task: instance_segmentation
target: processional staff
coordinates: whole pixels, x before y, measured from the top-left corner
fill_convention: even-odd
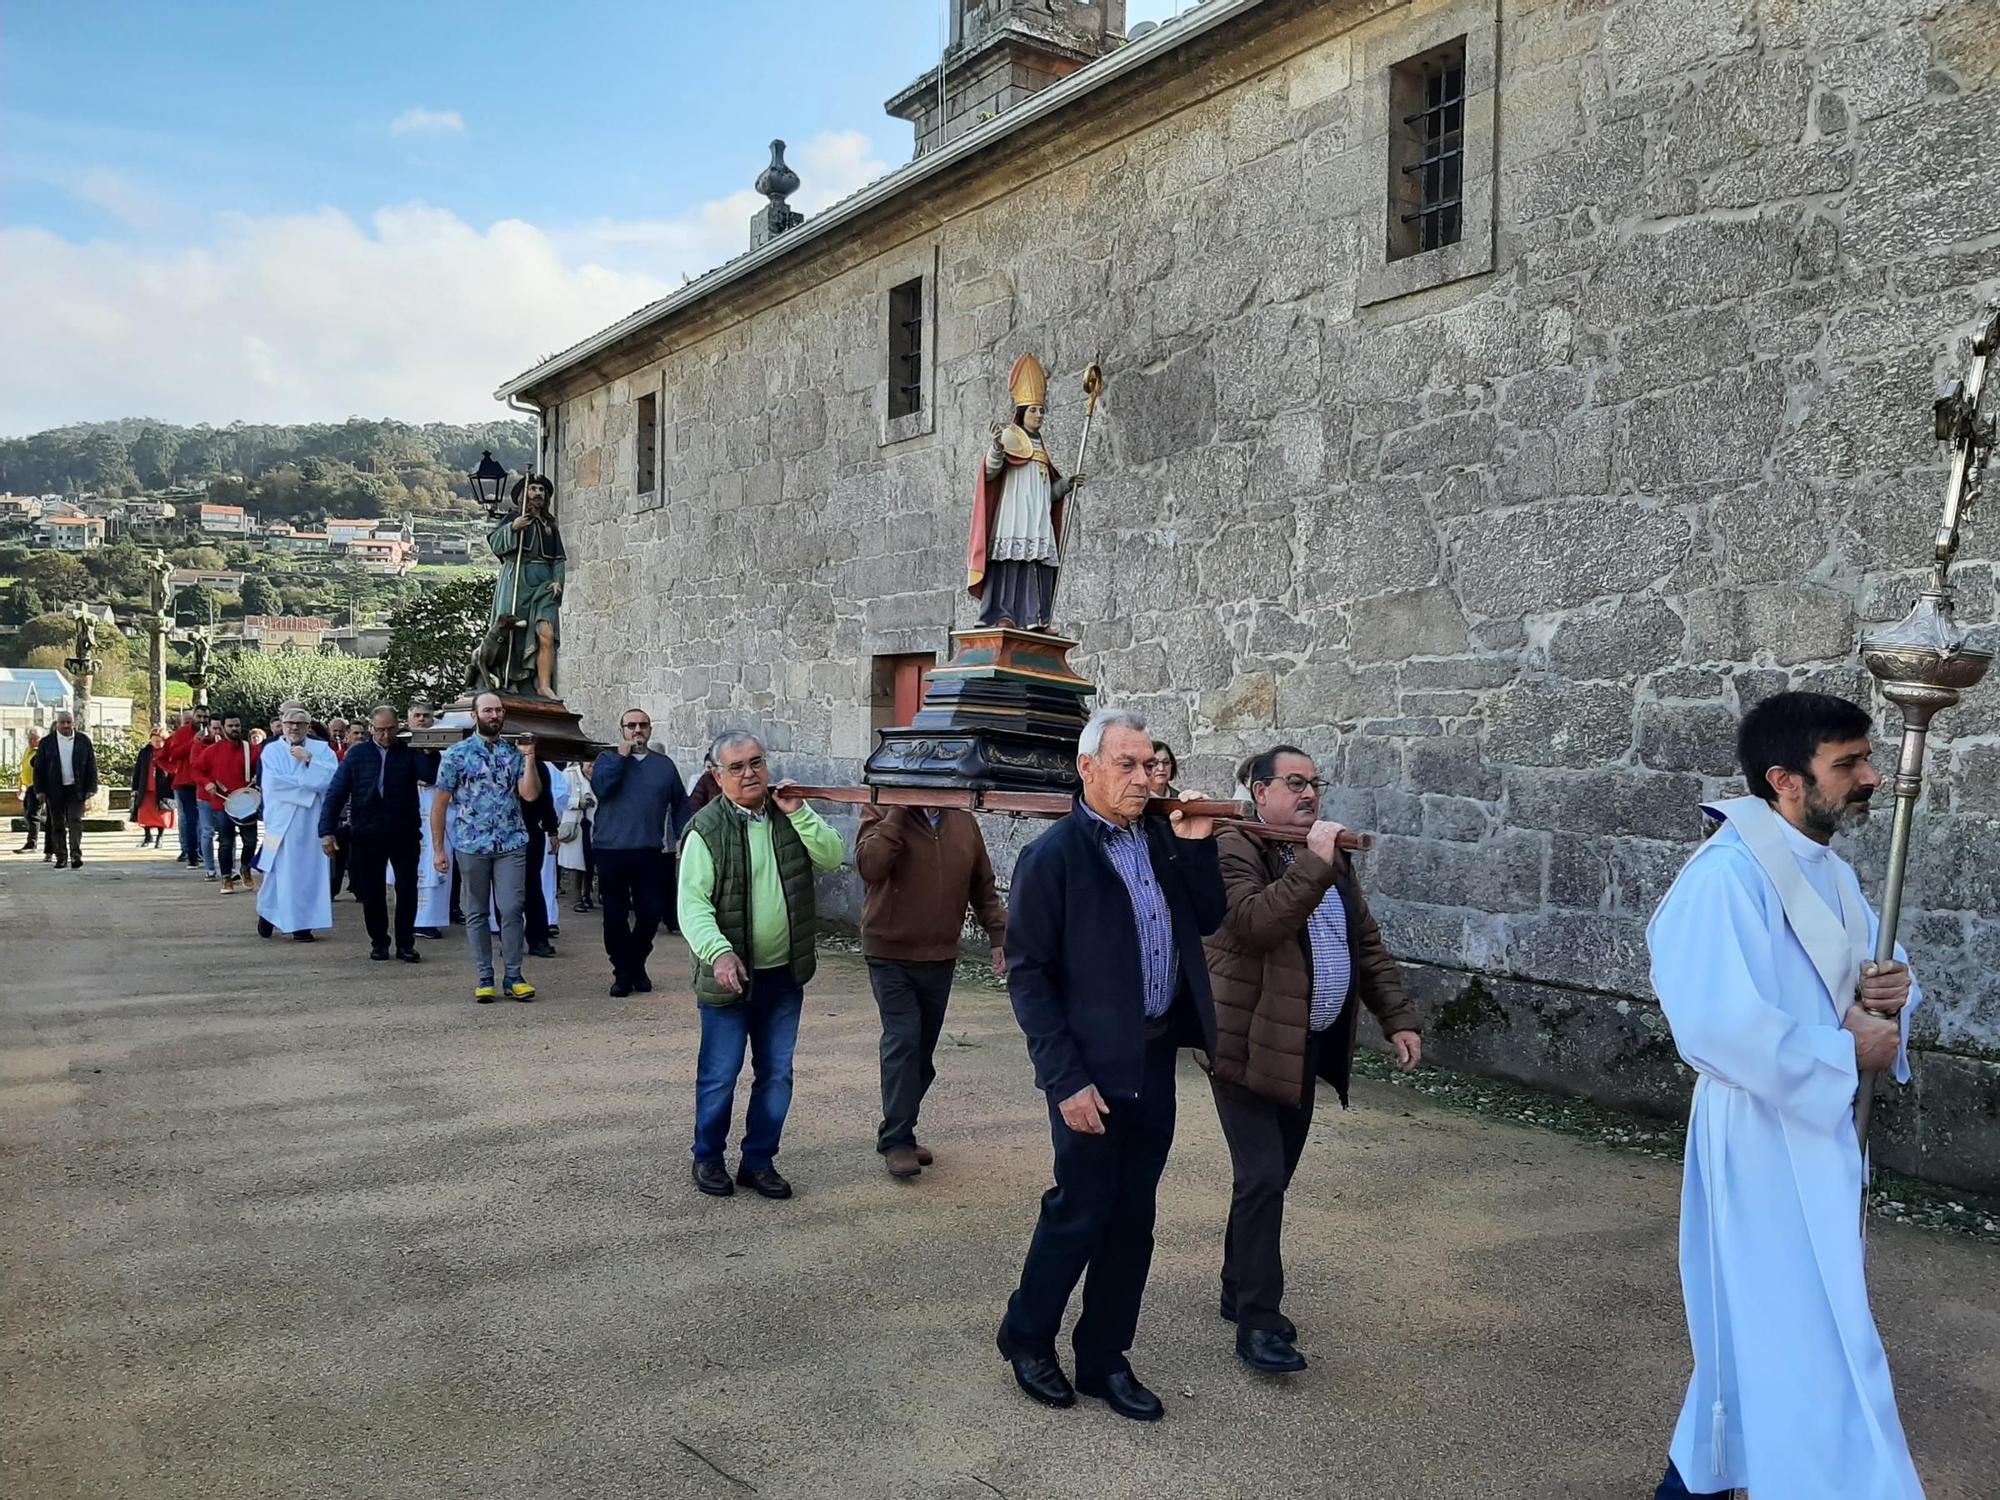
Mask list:
[[[1972,347],[1973,359],[1965,379],[1948,382],[1934,403],[1935,438],[1950,445],[1951,462],[1941,520],[1933,544],[1932,577],[1900,624],[1863,635],[1860,655],[1886,697],[1902,710],[1904,728],[1893,792],[1895,802],[1875,957],[1877,963],[1894,961],[1914,815],[1921,789],[1928,730],[1935,714],[1958,703],[1963,690],[1979,683],[1991,665],[1992,653],[1968,648],[1966,631],[1955,622],[1950,572],[1959,547],[1960,530],[1980,497],[1984,468],[1996,438],[1996,418],[1979,410],[1991,363],[2000,346],[2000,303],[1989,307]],[[1855,1123],[1865,1168],[1876,1073],[1863,1071],[1856,1100]],[[1863,1216],[1869,1187],[1864,1169]]]

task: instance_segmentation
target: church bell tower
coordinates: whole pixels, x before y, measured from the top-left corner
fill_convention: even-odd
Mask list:
[[[949,6],[950,36],[941,63],[886,102],[886,112],[915,125],[915,155],[920,156],[943,146],[1124,43],[1125,0],[942,0]]]

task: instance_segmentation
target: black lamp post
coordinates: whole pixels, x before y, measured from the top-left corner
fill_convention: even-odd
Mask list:
[[[490,450],[483,450],[481,465],[468,476],[473,490],[474,498],[489,511],[497,507],[501,501],[508,474],[507,470],[494,459]]]

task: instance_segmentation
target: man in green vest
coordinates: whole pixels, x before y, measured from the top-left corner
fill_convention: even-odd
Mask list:
[[[690,950],[701,1022],[692,1177],[701,1192],[723,1197],[742,1184],[769,1198],[788,1198],[793,1190],[774,1164],[793,1089],[793,1058],[806,984],[816,970],[814,872],[838,869],[845,855],[841,836],[798,797],[787,794],[790,780],[771,785],[765,747],[749,732],[731,731],[714,740],[708,756],[723,792],[691,819],[683,839],[678,882],[679,919]],[[736,1084],[747,1050],[752,1058],[753,1080],[734,1185],[723,1161]]]

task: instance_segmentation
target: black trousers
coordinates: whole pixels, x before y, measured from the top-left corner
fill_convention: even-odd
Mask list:
[[[1125,1356],[1133,1343],[1153,1249],[1157,1185],[1170,1152],[1175,1126],[1174,1068],[1176,1048],[1164,1040],[1147,1045],[1141,1097],[1112,1100],[1102,1136],[1072,1132],[1062,1119],[1055,1099],[1048,1100],[1053,1133],[1055,1186],[1045,1193],[1019,1285],[1010,1300],[1004,1325],[1010,1342],[1020,1350],[1052,1353],[1064,1311],[1079,1280],[1083,1281],[1082,1311],[1071,1335],[1078,1378],[1098,1378],[1129,1369]]]
[[[42,800],[39,790],[31,785],[22,790],[21,796],[26,838],[20,852],[31,851],[41,837],[41,824]]]
[[[935,1078],[934,1053],[942,1033],[955,965],[951,962],[905,962],[872,958],[867,961],[870,981],[881,1018],[880,1064],[883,1116],[878,1132],[878,1153],[913,1144],[920,1105]]]
[[[547,857],[548,837],[543,829],[536,827],[529,830],[529,841],[526,847],[526,870],[524,908],[524,939],[529,948],[548,946],[550,940],[551,919],[544,896],[542,877]]]
[[[45,811],[48,827],[48,844],[58,863],[81,864],[81,838],[85,799],[75,788],[62,788],[47,797]]]
[[[1286,1106],[1211,1077],[1211,1089],[1232,1160],[1233,1186],[1221,1276],[1221,1306],[1243,1327],[1280,1331],[1284,1280],[1281,1244],[1285,1196],[1305,1146],[1313,1116],[1319,1035],[1310,1038],[1303,1100],[1298,1107]]]
[[[247,878],[257,855],[260,832],[260,819],[252,819],[239,823],[224,814],[217,823],[215,837],[218,867],[223,878],[234,878],[238,875],[237,850],[240,841],[242,855],[242,875]]]
[[[335,852],[330,856],[330,893],[335,898],[339,897],[344,883],[359,897],[360,889],[350,877],[349,869],[353,851],[353,833],[350,827],[337,826],[334,833],[336,844]]]
[[[384,836],[356,830],[351,836],[347,858],[348,877],[363,907],[364,921],[372,949],[389,946],[391,933],[386,894],[385,871],[393,867],[395,883],[394,947],[400,951],[415,947],[415,920],[420,899],[418,866],[421,855],[421,836],[414,828],[403,834]]]
[[[647,962],[662,920],[665,885],[662,869],[667,857],[657,849],[613,849],[598,847],[594,852],[603,915],[604,945],[615,977],[629,982],[645,975]]]

